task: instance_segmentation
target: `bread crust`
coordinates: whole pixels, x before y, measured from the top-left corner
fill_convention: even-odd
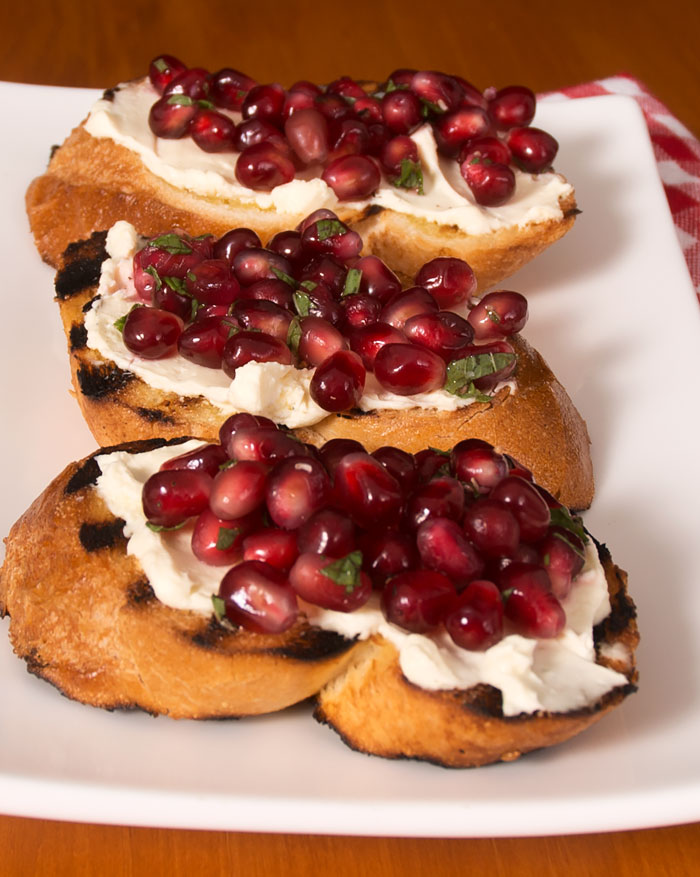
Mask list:
[[[111,514],[93,486],[99,471],[93,458],[99,452],[69,466],[53,481],[14,526],[6,540],[7,555],[0,573],[0,616],[10,614],[10,637],[15,653],[26,660],[29,671],[51,682],[65,695],[80,702],[109,709],[139,709],[176,718],[219,718],[270,713],[308,698],[347,665],[355,645],[341,636],[310,627],[304,619],[282,635],[265,635],[226,627],[199,613],[171,608],[159,602],[136,558],[127,555],[122,522]],[[163,441],[120,446],[120,450],[145,450],[162,445]]]
[[[565,713],[542,712],[506,717],[502,715],[500,691],[484,683],[466,690],[432,691],[422,689],[408,681],[401,671],[396,648],[382,636],[374,636],[354,652],[351,664],[318,693],[315,717],[335,730],[347,745],[358,751],[390,758],[410,758],[455,768],[475,767],[499,761],[513,761],[528,752],[564,742],[596,722],[635,690],[638,676],[633,656],[639,640],[635,607],[626,591],[627,577],[612,561],[606,549],[602,546],[600,551],[611,597],[612,612],[594,631],[598,662],[626,675],[627,683],[613,689],[589,707]],[[604,647],[615,644],[629,659],[606,657]]]
[[[235,227],[252,227],[265,242],[279,231],[295,227],[305,216],[301,213],[284,213],[235,202],[202,197],[175,187],[151,173],[136,153],[106,138],[95,138],[86,132],[82,122],[53,153],[46,172],[31,182],[26,195],[26,208],[37,248],[43,259],[56,267],[62,254],[72,241],[81,240],[121,219],[128,220],[144,234],[152,236],[174,227],[195,235],[210,233],[218,236]],[[366,253],[375,253],[404,278],[412,279],[422,264],[440,255],[467,259],[476,274],[479,291],[500,283],[570,230],[578,212],[574,193],[560,199],[561,217],[469,236],[459,229],[372,206],[361,212],[338,206],[336,214],[363,234]]]
[[[447,450],[468,436],[483,439],[510,454],[533,471],[536,479],[569,508],[586,509],[593,499],[594,483],[586,424],[542,357],[518,335],[512,341],[518,355],[517,390],[514,394],[506,386],[488,403],[476,403],[450,413],[416,408],[405,411],[353,411],[327,417],[315,425],[294,430],[300,439],[317,445],[338,437],[357,439],[371,451],[388,443],[412,452],[431,446]],[[84,417],[97,441],[102,445],[161,436],[171,438],[190,433],[211,440],[216,439],[223,418],[220,410],[201,397],[185,397],[153,388],[138,377],[117,367],[86,346],[87,337],[84,327],[84,309],[95,294],[100,265],[104,257],[104,233],[97,233],[88,240],[71,245],[66,252],[55,285],[69,347],[73,386]]]

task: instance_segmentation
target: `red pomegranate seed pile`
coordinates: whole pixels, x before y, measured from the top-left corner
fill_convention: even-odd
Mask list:
[[[534,174],[550,169],[559,145],[551,135],[530,125],[537,107],[534,93],[522,85],[481,92],[463,78],[434,71],[396,70],[373,91],[345,76],[323,87],[303,80],[286,90],[278,84],[257,84],[252,78],[229,67],[212,74],[201,68],[189,68],[172,56],[162,55],[151,61],[148,78],[160,96],[150,109],[149,122],[152,132],[162,138],[177,139],[188,136],[204,151],[238,153],[235,175],[244,187],[265,191],[291,181],[299,171],[314,171],[331,187],[340,200],[366,199],[376,192],[383,177],[394,186],[423,193],[423,175],[418,150],[410,135],[425,123],[431,124],[440,154],[457,162],[477,204],[494,207],[508,202],[515,189],[513,166]]]
[[[231,416],[221,427],[219,442],[171,459],[146,481],[142,496],[144,512],[153,530],[173,529],[192,523],[191,548],[198,560],[223,568],[219,593],[212,598],[217,616],[254,632],[282,632],[294,624],[300,613],[298,598],[325,609],[351,613],[366,604],[373,590],[379,591],[382,610],[387,620],[410,632],[429,633],[444,628],[459,647],[484,651],[510,632],[540,638],[556,637],[566,624],[562,603],[583,565],[586,536],[579,520],[531,480],[531,473],[481,439],[464,439],[449,453],[428,449],[413,455],[389,446],[369,454],[357,440],[333,439],[320,448],[304,444],[266,419],[243,413]]]
[[[356,407],[363,393],[368,372],[373,372],[382,388],[403,396],[444,389],[463,397],[480,398],[513,373],[517,362],[514,350],[506,338],[521,330],[527,319],[527,302],[521,294],[505,290],[489,293],[474,306],[471,297],[477,284],[469,264],[456,258],[435,258],[419,269],[414,286],[405,290],[391,270],[376,256],[360,256],[363,240],[330,210],[318,210],[302,221],[298,229],[278,233],[265,248],[251,229],[233,229],[219,239],[168,233],[150,240],[133,258],[133,279],[139,302],[117,323],[128,351],[146,360],[179,355],[200,366],[223,370],[231,379],[248,362],[273,362],[315,369],[310,386],[311,397],[324,411],[339,412]],[[459,305],[472,306],[466,319],[448,309]]]

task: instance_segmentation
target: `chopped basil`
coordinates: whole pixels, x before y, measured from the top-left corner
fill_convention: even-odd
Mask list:
[[[190,297],[191,295],[186,286],[185,281],[180,278],[171,276],[166,276],[162,278],[168,287],[177,293]]]
[[[218,550],[225,551],[231,548],[241,531],[239,528],[233,528],[219,527],[216,544],[216,549]]]
[[[145,306],[139,303],[132,305],[132,306],[128,312],[117,319],[113,324],[116,329],[121,333],[123,333],[124,327],[127,319],[130,314],[134,309]]]
[[[169,527],[155,524],[147,520],[146,525],[152,531],[157,533],[162,532],[166,532],[175,531],[180,529],[185,526],[186,522],[185,520],[179,524]]]
[[[489,397],[475,389],[473,382],[482,377],[493,374],[505,368],[512,363],[515,358],[515,354],[507,353],[488,353],[473,355],[450,362],[447,367],[447,378],[444,389],[450,393],[464,398],[473,397],[480,401],[489,400]]]
[[[389,93],[393,91],[400,90],[409,90],[410,86],[407,84],[394,83],[390,78],[386,83],[385,87],[384,94]]]
[[[157,58],[153,63],[157,70],[162,73],[169,69],[169,65],[165,62],[163,58]]]
[[[155,266],[152,265],[143,270],[154,278],[156,291],[160,290],[162,287],[162,281]]]
[[[215,104],[211,101],[203,99],[198,99],[197,103],[200,108],[209,109],[213,109]]]
[[[215,594],[211,594],[211,598],[216,619],[220,622],[225,618],[225,601],[219,596]]]
[[[353,295],[359,292],[362,275],[361,269],[351,268],[346,276],[345,285],[341,297],[343,298],[347,296]]]
[[[175,94],[168,97],[166,103],[170,105],[193,106],[196,102],[195,100],[187,95],[183,94]]]
[[[177,235],[173,233],[169,233],[158,237],[148,242],[148,245],[157,247],[165,250],[169,253],[174,255],[183,254],[188,254],[192,253],[192,248],[183,240]]]
[[[289,275],[277,268],[271,266],[271,270],[276,277],[289,285],[293,288],[296,288],[297,285],[295,280]]]
[[[569,538],[563,533],[555,532],[553,536],[568,545],[571,550],[578,556],[582,559],[585,559],[585,555],[583,551]]]
[[[287,344],[294,354],[297,356],[302,332],[299,317],[294,317],[291,322],[288,330],[287,339]]]
[[[320,219],[315,222],[315,225],[319,241],[323,241],[333,236],[346,234],[349,230],[342,222],[336,219]]]
[[[429,446],[429,450],[433,451],[433,452],[445,457],[449,457],[451,456],[451,452],[447,451],[431,446]]]
[[[190,271],[188,271],[186,277],[191,281],[195,281],[197,278],[194,272]]]
[[[313,281],[309,280],[305,280],[300,283],[299,286],[305,289],[309,292],[311,292],[316,288],[318,284]]]
[[[343,557],[324,566],[320,572],[338,585],[344,588],[347,593],[352,593],[354,589],[361,584],[361,569],[363,558],[362,551],[356,550]]]
[[[296,290],[293,294],[293,301],[297,312],[299,316],[307,316],[310,314],[311,306],[311,300],[308,294]]]
[[[419,195],[424,195],[422,168],[419,161],[414,161],[410,159],[402,159],[400,169],[400,176],[391,180],[393,186],[400,188],[416,189]]]
[[[487,315],[490,320],[495,323],[500,323],[501,319],[497,312],[493,308],[487,307],[486,309]]]
[[[242,330],[235,322],[229,322],[226,320],[222,320],[221,324],[228,327],[227,339],[229,339]]]
[[[426,119],[431,112],[438,115],[445,115],[446,109],[438,104],[421,98],[421,115]]]
[[[571,514],[564,506],[550,509],[550,521],[552,525],[557,526],[570,531],[575,535],[586,545],[588,538],[580,517]]]

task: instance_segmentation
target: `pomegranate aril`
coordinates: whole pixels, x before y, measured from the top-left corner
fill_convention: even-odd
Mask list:
[[[330,412],[344,411],[357,405],[363,393],[366,375],[365,367],[357,354],[348,350],[338,350],[322,362],[317,368],[311,380],[309,390],[312,399],[321,407]]]
[[[477,363],[481,363],[481,368],[488,366],[488,372],[473,380],[475,388],[485,393],[493,391],[500,382],[508,380],[516,369],[517,363],[517,358],[513,347],[507,341],[494,341],[489,343],[466,347],[459,353],[463,359],[472,356],[477,358]]]
[[[409,134],[422,123],[421,104],[417,96],[408,90],[396,90],[386,94],[382,99],[382,114],[384,123],[393,134],[404,135]]]
[[[476,106],[470,106],[461,108],[439,118],[433,122],[435,138],[440,153],[449,157],[457,157],[465,143],[472,140],[489,136],[492,132],[491,121],[486,111]]]
[[[266,191],[283,184],[290,182],[295,176],[295,168],[291,160],[284,155],[270,143],[262,142],[244,149],[239,156],[236,164],[235,173],[237,179],[242,185],[252,189]]]
[[[519,293],[506,290],[499,290],[486,295],[471,309],[467,318],[469,323],[473,327],[475,337],[479,340],[485,340],[506,337],[521,331],[527,321],[528,315],[528,303],[526,298]]]
[[[207,507],[212,485],[212,478],[204,470],[174,469],[156,472],[147,479],[142,490],[142,504],[144,513],[149,522],[157,527],[169,528],[178,526],[191,517],[197,515]]]
[[[299,553],[315,553],[337,558],[345,556],[356,548],[356,536],[354,523],[345,515],[340,512],[330,508],[322,508],[314,513],[300,528],[297,534]]]
[[[155,136],[165,139],[180,139],[187,135],[193,120],[198,111],[198,105],[190,98],[186,96],[171,95],[162,97],[151,106],[148,119],[150,129]]]
[[[242,121],[237,125],[233,141],[236,151],[242,152],[250,147],[266,143],[291,159],[291,152],[290,147],[279,128],[272,124],[261,119],[253,118]]]
[[[331,255],[336,259],[343,262],[358,255],[362,248],[362,239],[358,233],[349,229],[346,225],[338,220],[328,219],[320,219],[306,227],[302,235],[302,244],[309,253],[318,254],[322,253]]]
[[[328,122],[322,113],[314,108],[300,109],[287,118],[284,128],[286,137],[294,152],[303,164],[322,163],[326,160],[329,148]]]
[[[398,516],[403,500],[403,490],[396,480],[380,462],[365,452],[348,453],[336,464],[333,474],[333,498],[337,507],[345,512],[360,526],[369,527],[392,523]]]
[[[382,588],[390,577],[416,568],[418,564],[418,555],[414,539],[406,533],[402,533],[394,530],[376,532],[364,532],[360,545],[363,555],[363,567],[370,577],[374,587],[378,589]]]
[[[193,310],[198,306],[191,296],[177,290],[182,290],[186,288],[178,278],[167,278],[160,286],[153,289],[151,299],[152,303],[155,308],[175,314],[185,323],[193,318]],[[149,273],[145,276],[152,277]]]
[[[378,157],[384,145],[391,138],[391,133],[387,127],[383,122],[375,122],[367,124],[368,139],[367,154],[373,156]]]
[[[496,137],[487,136],[468,141],[460,151],[458,158],[460,165],[464,162],[470,162],[475,159],[489,161],[493,163],[509,164],[511,159],[510,151],[504,142]]]
[[[536,108],[536,99],[534,94],[528,87],[517,86],[508,86],[497,91],[489,101],[489,114],[498,128],[504,130],[518,126],[528,126],[534,117]]]
[[[352,439],[339,438],[329,440],[321,446],[318,453],[320,458],[330,475],[333,476],[335,468],[340,460],[345,456],[351,453],[365,453],[364,446],[359,442]]]
[[[216,105],[230,110],[239,111],[247,94],[257,83],[250,77],[232,68],[223,68],[212,75],[210,85],[210,96]]]
[[[333,94],[338,94],[345,97],[352,98],[360,98],[364,97],[366,93],[359,83],[347,76],[343,76],[338,79],[331,82],[326,88],[326,93]]]
[[[299,280],[307,292],[323,295],[322,291],[317,288],[313,288],[309,285],[314,283],[316,287],[323,287],[335,296],[340,296],[345,286],[348,270],[345,266],[331,255],[321,255],[313,258],[305,264],[299,275]]]
[[[301,319],[301,334],[297,351],[300,358],[309,365],[314,367],[319,365],[331,355],[340,350],[348,349],[348,342],[341,332],[329,322],[318,317],[308,316]]]
[[[289,276],[292,269],[288,260],[281,255],[259,247],[244,247],[232,258],[233,269],[237,279],[244,286],[249,286],[261,280],[272,279],[282,279],[281,275]]]
[[[450,579],[440,573],[428,570],[419,570],[400,573],[387,582],[382,592],[381,603],[384,614],[389,622],[415,633],[425,633],[440,623],[451,607],[456,595],[454,586]]]
[[[412,344],[387,344],[378,351],[374,363],[374,374],[383,388],[398,395],[413,395],[421,393],[428,393],[443,387],[445,383],[446,373],[445,361],[437,354]]]
[[[357,328],[350,331],[349,336],[350,346],[361,358],[366,369],[373,372],[376,356],[380,349],[389,344],[402,344],[406,339],[404,334],[401,330],[383,322],[375,322]]]
[[[286,459],[278,463],[268,477],[266,489],[266,505],[271,519],[276,525],[289,530],[297,529],[310,518],[312,514],[325,505],[330,491],[330,483],[326,470],[318,460],[306,456]]]
[[[344,557],[336,559],[313,553],[301,553],[289,573],[289,581],[292,587],[301,598],[308,602],[326,609],[351,613],[366,603],[372,591],[371,581],[368,575],[361,570],[362,555],[358,550]]]
[[[183,280],[191,270],[204,259],[211,258],[213,246],[213,242],[210,236],[199,239],[171,233],[166,233],[150,240],[146,244],[134,257],[134,263],[139,264],[144,270],[153,269],[161,277],[175,277]]]
[[[263,426],[260,420],[266,420],[266,418],[260,418],[246,412],[242,412],[230,416],[224,421],[219,430],[219,440],[227,455],[231,458],[230,447],[230,442],[237,431],[242,429],[253,430]],[[276,428],[274,424],[270,424],[272,428]]]
[[[245,299],[237,302],[234,307],[234,315],[244,329],[259,332],[264,335],[271,336],[286,344],[289,328],[293,318],[290,311],[268,300]]]
[[[237,369],[249,362],[275,362],[288,365],[292,365],[292,357],[290,349],[284,341],[271,335],[261,332],[244,330],[234,335],[226,341],[222,356],[222,367],[227,376],[233,378]]]
[[[221,519],[208,508],[201,512],[195,523],[191,540],[191,547],[196,559],[213,566],[230,566],[240,559],[242,542],[245,535],[255,529],[259,525],[260,516],[256,513],[237,519]]]
[[[237,565],[227,572],[220,585],[219,594],[224,603],[227,618],[233,623],[257,633],[281,633],[294,625],[298,616],[297,596],[287,584],[284,574],[268,563],[255,560],[249,560]]]
[[[550,513],[547,504],[531,483],[516,476],[509,475],[498,483],[491,492],[490,497],[507,507],[519,522],[521,539],[526,542],[536,542],[545,537],[550,524]]]
[[[358,293],[344,297],[341,303],[344,318],[343,323],[345,331],[365,327],[378,321],[382,306],[380,300],[365,293]]]
[[[463,514],[465,502],[464,489],[460,482],[449,476],[439,476],[424,484],[414,491],[407,504],[406,508],[405,519],[408,526],[415,530],[422,524],[432,518],[448,518],[454,521],[459,521]]]
[[[319,220],[331,220],[340,221],[336,213],[327,208],[319,208],[308,215],[301,221],[297,227],[297,231],[301,234],[308,228]]]
[[[298,556],[297,536],[295,532],[270,527],[258,530],[247,536],[243,541],[243,561],[250,561],[255,560],[264,562],[284,572],[288,572]]]
[[[463,162],[460,166],[461,175],[467,184],[477,204],[488,207],[496,207],[505,204],[512,196],[515,190],[515,176],[511,168],[503,164],[474,158]]]
[[[541,561],[545,568],[550,580],[552,591],[559,600],[567,597],[571,589],[573,580],[582,570],[584,563],[584,546],[580,539],[570,530],[557,526],[552,526],[542,542],[537,546]]]
[[[485,555],[495,557],[512,555],[518,547],[520,540],[520,528],[517,519],[513,513],[501,503],[489,498],[482,498],[467,506],[463,521],[463,529],[475,547]]]
[[[179,354],[189,361],[207,368],[221,368],[224,347],[231,331],[237,331],[237,323],[234,318],[227,316],[212,316],[197,320],[184,329],[178,340],[177,347]]]
[[[505,614],[517,632],[525,636],[541,638],[552,638],[558,636],[566,625],[566,617],[560,602],[551,590],[548,575],[542,567],[520,562],[510,563],[501,573],[498,584],[503,597]]]
[[[210,153],[215,153],[234,150],[235,123],[226,116],[213,110],[200,108],[190,125],[189,133],[195,143],[203,150]]]
[[[210,509],[219,517],[225,519],[239,518],[250,513],[261,506],[265,500],[268,468],[265,464],[254,461],[241,461],[220,471],[215,477],[209,500]]]
[[[469,541],[456,521],[445,517],[429,517],[418,529],[416,535],[416,543],[423,564],[427,567],[448,576],[458,590],[462,589],[472,580],[483,574],[484,562],[474,547]]]
[[[457,108],[463,97],[463,89],[455,78],[436,71],[417,71],[410,81],[410,89],[422,100],[433,106],[435,111],[439,113],[445,113]]]
[[[458,75],[452,76],[459,84],[463,91],[463,95],[460,106],[478,106],[484,109],[488,108],[488,102],[485,96],[472,84]]]
[[[368,255],[360,258],[352,263],[352,267],[362,272],[359,292],[368,294],[384,303],[401,291],[401,284],[398,278],[378,256]]]
[[[363,155],[347,155],[335,159],[326,166],[321,178],[332,189],[339,200],[354,200],[368,198],[380,187],[381,177],[378,167],[372,159]]]
[[[293,290],[291,286],[283,280],[271,279],[257,281],[245,288],[242,292],[244,298],[252,300],[269,302],[287,310],[293,310]]]
[[[394,87],[399,86],[410,86],[414,76],[418,71],[412,68],[398,68],[391,73],[382,87],[385,91],[390,82]]]
[[[383,446],[373,451],[371,455],[380,462],[402,487],[405,492],[409,493],[414,487],[417,481],[417,468],[415,459],[412,454],[392,446]]]
[[[381,102],[377,98],[366,95],[361,96],[363,97],[358,97],[353,106],[355,114],[366,123],[381,122],[383,118]]]
[[[172,355],[176,352],[178,339],[183,329],[183,321],[176,315],[170,312],[156,308],[139,306],[132,309],[127,315],[123,325],[122,336],[125,345],[130,352],[144,359],[153,360],[165,358]]]
[[[467,301],[476,290],[477,282],[474,273],[469,265],[464,260],[448,257],[439,257],[424,264],[419,271],[415,279],[416,285],[427,289],[435,299],[441,309],[450,309],[455,305]]]
[[[396,293],[383,308],[380,316],[382,321],[391,325],[398,329],[403,329],[407,320],[414,316],[437,312],[439,308],[436,299],[425,289],[419,286],[414,286]]]
[[[226,450],[231,459],[239,460],[254,460],[269,463],[291,457],[305,454],[305,446],[289,434],[281,431],[274,427],[264,426],[253,427],[243,427],[236,430],[229,439]]]
[[[327,94],[321,94],[315,98],[315,107],[330,121],[342,121],[353,116],[353,111],[349,104],[339,95]]]
[[[397,178],[401,176],[406,162],[418,165],[419,161],[418,149],[414,140],[406,135],[399,135],[386,142],[382,148],[379,156],[382,167],[391,178]]]
[[[232,273],[230,264],[226,261],[221,259],[207,259],[195,266],[186,276],[186,287],[188,292],[199,301],[209,304],[231,304],[240,294],[240,284]]]
[[[428,482],[437,475],[449,475],[449,453],[445,453],[433,448],[429,448],[419,451],[414,455],[416,460],[418,483],[421,484]]]
[[[404,333],[409,341],[431,350],[439,355],[447,362],[459,358],[462,350],[472,342],[474,335],[473,329],[464,318],[450,311],[440,311],[436,313],[421,314],[409,318],[404,325]]]
[[[455,477],[480,493],[489,493],[508,473],[508,465],[505,457],[499,453],[488,443],[479,439],[472,438],[463,440],[453,447],[449,457],[450,467]]]
[[[261,247],[261,242],[259,237],[253,230],[246,228],[237,228],[226,233],[214,243],[213,252],[214,259],[222,259],[232,264],[235,257],[241,250],[248,249],[256,249]]]
[[[550,169],[558,150],[558,143],[553,137],[543,130],[533,127],[519,127],[509,130],[506,141],[516,164],[528,173],[539,173]]]
[[[287,259],[292,267],[296,268],[302,265],[305,259],[305,255],[301,240],[301,233],[293,230],[286,230],[276,234],[267,244],[267,249]]]
[[[285,98],[283,110],[283,116],[285,120],[289,119],[292,115],[299,111],[315,107],[315,95],[297,89],[293,89],[288,92]]]
[[[296,92],[300,92],[315,97],[320,96],[323,92],[321,87],[315,83],[305,80],[299,80],[292,85],[289,90],[289,93]]]
[[[253,86],[246,95],[241,106],[241,113],[244,119],[254,117],[279,126],[282,122],[282,117],[285,98],[285,91],[278,83]]]
[[[162,464],[161,471],[180,469],[204,472],[213,478],[219,471],[220,467],[226,462],[228,458],[225,451],[220,444],[206,444],[199,448],[181,455],[171,458]]]
[[[171,80],[165,88],[163,92],[164,96],[185,96],[195,101],[204,100],[208,99],[210,86],[210,74],[204,68],[187,68]]]
[[[367,126],[360,120],[356,118],[350,118],[338,122],[334,122],[331,131],[331,141],[332,147],[329,153],[329,158],[334,159],[348,155],[367,154],[369,145],[369,134]]]
[[[499,642],[503,636],[503,623],[504,611],[502,598],[499,590],[493,582],[486,580],[474,580],[461,593],[444,619],[445,628],[454,642],[462,648],[477,651],[484,651]]]
[[[186,65],[174,56],[164,54],[156,57],[150,62],[148,75],[151,83],[156,90],[162,94],[167,85],[177,76],[187,70]]]

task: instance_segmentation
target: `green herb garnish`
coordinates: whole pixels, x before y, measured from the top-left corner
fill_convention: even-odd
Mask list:
[[[279,269],[275,267],[271,267],[271,271],[276,277],[292,287],[292,288],[296,288],[297,285],[295,280],[289,275]]]
[[[311,300],[308,294],[296,290],[293,294],[293,300],[298,316],[307,316],[310,314],[311,304]]]
[[[361,269],[351,268],[347,274],[343,291],[341,295],[342,298],[358,293],[359,291],[362,275]]]
[[[175,531],[180,529],[186,525],[186,520],[176,525],[169,527],[155,524],[147,520],[146,526],[152,531],[157,533]]]
[[[414,161],[410,159],[402,159],[400,167],[400,175],[391,181],[395,187],[409,189],[416,189],[419,195],[424,195],[422,169],[419,161]]]
[[[298,356],[299,345],[302,333],[300,321],[298,317],[294,317],[291,322],[288,330],[287,339],[287,344],[294,354]]]
[[[471,397],[484,401],[485,394],[480,393],[474,386],[474,380],[496,373],[504,369],[514,361],[516,354],[506,353],[486,353],[473,355],[450,362],[447,367],[447,378],[444,388],[447,392],[464,398]],[[491,397],[486,396],[485,401]]]
[[[241,532],[240,528],[231,528],[219,527],[216,544],[216,549],[223,551],[230,549]]]
[[[361,569],[363,558],[361,550],[355,550],[344,557],[334,561],[321,568],[321,573],[330,579],[339,586],[344,588],[347,593],[352,593],[361,583]]]
[[[348,229],[343,223],[336,219],[320,219],[315,222],[316,229],[319,241],[323,241],[336,235],[342,235],[347,233]]]
[[[148,242],[148,246],[154,246],[165,250],[169,253],[174,255],[181,254],[188,254],[192,253],[192,248],[183,240],[177,235],[173,233],[169,233],[158,237]],[[172,97],[180,97],[182,96],[176,95]]]

